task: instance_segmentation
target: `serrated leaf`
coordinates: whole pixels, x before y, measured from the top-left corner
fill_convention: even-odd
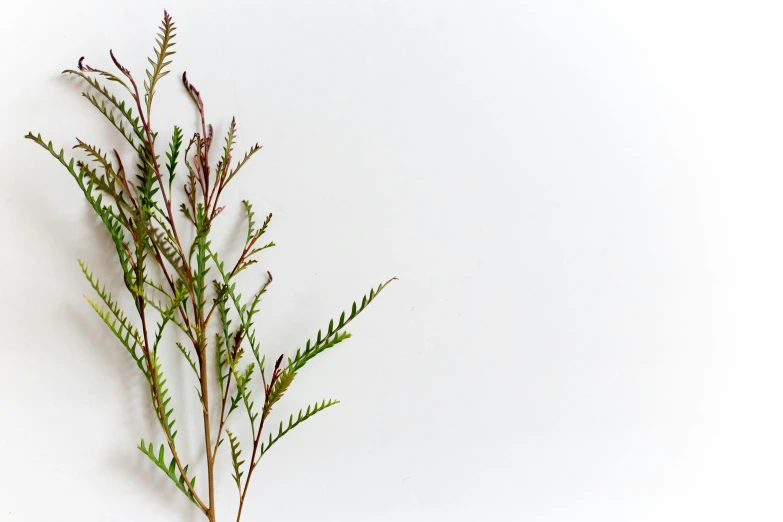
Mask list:
[[[175,125],[168,151],[166,155],[168,159],[166,166],[169,176],[169,190],[171,191],[172,184],[176,173],[177,161],[181,147],[183,138],[182,129]],[[182,205],[187,213],[187,208]]]
[[[88,297],[85,297],[91,306],[126,349],[149,381],[150,379],[149,371],[146,367],[144,357],[136,352],[136,348],[144,349],[144,343],[139,333],[116,302],[111,295],[89,269],[85,263],[80,260],[79,263],[83,273],[91,286],[109,310],[104,310],[100,305]]]
[[[271,410],[272,406],[282,398],[284,394],[290,386],[296,374],[294,372],[286,370],[287,371],[282,372],[273,385],[267,397],[265,404],[265,417]]]
[[[164,70],[172,61],[166,61],[167,57],[174,54],[172,48],[175,44],[173,40],[176,28],[172,19],[168,12],[164,10],[164,16],[156,42],[157,47],[153,48],[156,58],[153,62],[152,58],[147,58],[153,70],[146,70],[148,82],[145,81],[145,100],[148,119],[151,111],[152,102],[157,82],[168,73]]]
[[[177,488],[195,503],[196,503],[188,488],[185,485],[185,477],[177,472],[176,461],[173,457],[168,465],[166,464],[165,453],[165,445],[162,444],[159,451],[156,456],[152,443],[146,444],[142,437],[140,444],[136,447],[144,454],[160,469],[170,478]],[[188,466],[183,466],[183,471],[187,474]],[[195,476],[191,479],[191,484],[195,485]]]
[[[342,329],[364,310],[386,286],[397,278],[393,278],[371,290],[369,296],[365,295],[363,298],[361,307],[357,309],[354,301],[351,316],[346,320],[344,320],[345,312],[341,314],[337,328],[334,328],[334,319],[330,320],[327,331],[327,333],[324,337],[321,330],[318,331],[315,343],[311,344],[311,340],[307,340],[305,351],[298,350],[295,356],[289,363],[288,370],[297,372],[308,362],[317,355],[343,341],[350,338],[350,334],[346,332],[342,332]]]
[[[244,473],[241,469],[241,467],[244,462],[239,460],[241,453],[240,444],[238,440],[231,431],[227,430],[226,431],[230,441],[230,445],[232,461],[234,472],[232,476],[236,483],[240,496],[242,493],[241,479]]]
[[[330,399],[324,400],[320,403],[315,403],[312,407],[308,405],[306,413],[302,415],[302,411],[300,408],[297,420],[293,420],[293,416],[289,417],[289,424],[284,429],[281,421],[278,435],[273,437],[270,432],[268,442],[262,444],[259,450],[259,454],[258,458],[253,465],[257,465],[263,455],[276,443],[298,425],[323,410],[339,403],[339,401]]]

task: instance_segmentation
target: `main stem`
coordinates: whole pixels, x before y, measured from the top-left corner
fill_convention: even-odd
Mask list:
[[[201,388],[201,392],[203,404],[204,435],[207,461],[208,475],[209,507],[206,513],[210,522],[216,522],[215,507],[214,476],[214,457],[212,450],[210,426],[208,378],[207,345],[205,337],[202,333],[199,338],[199,342],[202,346],[197,347],[201,354],[200,360]],[[199,321],[201,324],[202,332],[206,330],[206,325],[203,319],[203,310]]]

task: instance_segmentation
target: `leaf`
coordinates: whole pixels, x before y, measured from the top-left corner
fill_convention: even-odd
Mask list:
[[[240,444],[237,438],[227,429],[226,431],[230,440],[232,463],[234,470],[232,476],[236,482],[239,493],[242,494],[241,479],[244,473],[241,469],[241,466],[246,462],[243,460],[239,460],[241,453]]]
[[[177,161],[181,147],[183,138],[182,129],[175,125],[171,141],[169,146],[169,150],[166,154],[168,161],[166,166],[169,176],[169,190],[171,191],[173,180],[175,176],[175,172],[177,165]]]
[[[131,143],[135,149],[139,150],[133,141],[133,135],[144,142],[144,134],[142,129],[139,125],[139,118],[134,115],[131,106],[123,101],[117,98],[104,86],[96,79],[91,77],[83,72],[74,70],[66,70],[62,73],[78,76],[86,82],[97,91],[123,115],[127,123],[131,126],[132,134],[127,133],[121,120],[114,120],[113,111],[105,106],[105,103],[100,103],[96,97],[87,93],[81,93],[112,122]],[[124,82],[112,74],[97,70],[93,70],[104,76],[123,85],[132,95],[132,92]]]
[[[225,178],[226,171],[229,167],[231,162],[234,142],[236,138],[236,121],[233,117],[226,137],[223,151],[223,155],[218,165],[216,178],[218,183],[222,184],[223,178]]]
[[[129,86],[122,79],[111,73],[98,69],[92,67],[84,63],[84,57],[81,57],[77,66],[80,72],[69,70],[62,71],[65,73],[74,73],[85,72],[96,73],[106,78],[110,81],[118,83],[124,87],[132,96],[133,92]]]
[[[144,83],[145,91],[145,101],[148,118],[148,121],[151,110],[152,101],[155,93],[155,88],[159,80],[168,74],[166,67],[171,64],[171,60],[166,60],[176,52],[171,49],[175,44],[174,40],[176,28],[173,20],[166,10],[164,16],[156,42],[157,45],[154,47],[155,59],[147,58],[153,69],[146,71],[147,78]]]
[[[132,212],[136,211],[127,204],[121,194],[124,188],[121,183],[121,179],[117,174],[112,163],[104,153],[98,148],[82,141],[77,138],[77,145],[73,147],[86,151],[89,157],[103,169],[104,175],[100,176],[94,171],[84,166],[85,172],[91,179],[98,189],[110,196],[120,205]],[[119,187],[115,186],[119,183]]]
[[[231,369],[235,379],[237,387],[237,393],[242,400],[248,414],[248,418],[251,425],[251,431],[255,434],[255,423],[258,416],[258,413],[254,411],[254,403],[251,399],[252,393],[248,386],[251,380],[255,368],[255,364],[251,362],[245,368],[244,372],[240,372],[235,367]]]
[[[119,321],[115,319],[95,301],[85,296],[87,301],[104,322],[120,341],[145,375],[149,379],[149,374],[144,364],[144,359],[135,353],[136,346],[143,346],[141,339],[135,337],[131,334],[130,327],[124,326],[121,328],[117,326]],[[122,333],[125,329],[125,334]]]
[[[246,311],[242,318],[243,322],[243,328],[246,332],[246,336],[247,341],[263,375],[264,367],[264,360],[265,356],[260,356],[260,347],[256,340],[255,335],[254,322],[253,318],[257,314],[260,301],[263,294],[265,293],[270,280],[267,280],[256,294],[250,306]]]
[[[350,316],[346,319],[345,312],[342,313],[336,328],[333,319],[329,322],[326,335],[322,337],[322,332],[319,330],[314,344],[309,338],[303,351],[299,349],[293,358],[289,358],[288,365],[289,370],[295,372],[299,371],[304,365],[317,355],[343,341],[349,338],[350,334],[346,332],[342,332],[343,328],[348,324],[365,309],[386,286],[397,278],[393,278],[378,286],[370,290],[369,294],[364,296],[361,305],[358,309],[355,302],[353,303]]]
[[[319,330],[319,336],[315,344],[311,346],[311,341],[308,340],[304,350],[298,349],[293,359],[288,359],[288,369],[292,369],[296,371],[300,370],[306,363],[317,355],[330,348],[350,338],[351,334],[348,332],[338,332],[329,338],[321,339]]]
[[[231,406],[227,414],[226,415],[226,420],[232,412],[236,409],[238,408],[241,398],[239,393],[238,392],[235,396],[231,397]]]
[[[189,272],[185,267],[184,256],[175,242],[171,239],[169,234],[149,223],[147,228],[147,232],[151,242],[171,265],[183,281],[190,282],[192,279]],[[154,254],[154,250],[150,247],[150,251]]]
[[[271,410],[273,405],[281,399],[291,384],[296,374],[293,372],[286,370],[280,374],[272,387],[265,403],[264,412],[265,418]]]
[[[28,133],[25,137],[33,141],[45,149],[64,166],[75,180],[82,191],[85,198],[99,217],[108,231],[114,244],[126,281],[132,273],[130,264],[131,260],[129,255],[124,246],[124,236],[122,222],[110,206],[102,204],[102,198],[100,194],[96,197],[93,193],[94,187],[91,181],[85,182],[84,168],[77,173],[74,168],[75,160],[66,161],[63,148],[57,154],[51,142],[46,143],[39,135]]]
[[[210,223],[206,215],[204,205],[200,204],[197,206],[196,221],[196,235],[193,241],[188,259],[191,260],[194,251],[196,255],[196,262],[193,268],[193,292],[195,296],[195,307],[197,316],[204,309],[206,302],[206,277],[210,269],[207,264],[209,248],[211,242],[207,240],[208,235],[210,231]]]
[[[271,242],[261,247],[256,248],[248,252],[247,256],[248,258],[254,255],[263,250],[276,246],[275,242]],[[255,260],[250,260],[245,263],[245,264],[249,265],[254,263],[257,261]]]
[[[92,287],[107,307],[109,311],[104,310],[98,303],[86,296],[87,301],[123,345],[149,381],[150,375],[143,357],[136,353],[136,347],[144,348],[144,343],[138,331],[134,328],[125,314],[100,282],[89,269],[85,263],[79,260],[82,271]]]
[[[223,184],[224,186],[228,184],[231,180],[239,171],[249,160],[252,156],[262,148],[259,144],[255,144],[244,156],[237,164],[237,165],[228,175]]]
[[[196,377],[200,379],[200,375],[196,365],[192,358],[190,350],[184,347],[180,342],[176,342],[176,344],[179,349],[185,357],[192,369]]]
[[[221,398],[223,398],[224,390],[224,384],[228,376],[228,372],[226,369],[228,363],[227,358],[227,352],[223,338],[220,334],[216,334],[216,357],[217,377],[220,385],[221,393]]]
[[[260,351],[260,347],[256,340],[252,320],[253,316],[257,311],[257,307],[269,281],[266,282],[255,296],[249,311],[246,306],[241,304],[241,296],[238,296],[235,291],[235,284],[231,283],[232,274],[226,272],[224,264],[219,258],[216,252],[209,250],[209,254],[218,270],[223,281],[221,287],[231,300],[239,316],[240,326],[245,333],[245,338],[248,342],[259,365],[263,378],[263,359],[259,357]],[[227,330],[224,335],[228,338]],[[224,307],[224,302],[219,305]]]
[[[157,455],[152,444],[146,445],[145,440],[141,438],[141,443],[136,447],[151,460],[160,469],[170,478],[177,488],[185,494],[194,504],[198,505],[188,489],[185,485],[185,477],[177,472],[176,460],[173,457],[167,466],[165,460],[165,447],[162,443]],[[195,485],[195,476],[191,479],[191,484]],[[188,465],[183,468],[187,474]]]
[[[246,245],[251,241],[255,233],[255,224],[254,218],[255,214],[252,210],[252,205],[247,199],[242,201],[246,209],[248,221],[248,232],[246,241]]]
[[[306,420],[323,410],[339,403],[339,401],[330,399],[324,400],[320,403],[316,403],[312,406],[308,406],[305,413],[301,408],[295,421],[292,414],[289,418],[288,426],[284,428],[282,422],[277,435],[273,437],[271,433],[267,442],[261,444],[258,458],[253,464],[253,466],[257,465],[261,458],[273,445],[297,426]]]

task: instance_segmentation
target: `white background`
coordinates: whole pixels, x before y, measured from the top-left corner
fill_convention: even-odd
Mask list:
[[[270,354],[289,353],[371,286],[393,275],[400,277],[354,325],[354,338],[307,366],[281,404],[285,413],[327,396],[343,402],[296,429],[266,456],[251,488],[246,520],[371,522],[466,521],[666,521],[783,519],[782,343],[783,289],[783,96],[781,10],[778,2],[417,1],[207,2],[168,1],[179,29],[173,73],[158,86],[156,125],[165,141],[175,122],[194,132],[196,118],[177,78],[185,69],[206,98],[208,116],[222,137],[233,114],[239,119],[239,152],[258,140],[264,147],[225,197],[224,234],[242,229],[240,198],[251,198],[259,214],[275,212],[269,235],[279,244],[241,284],[250,293],[267,267],[276,277],[263,306],[258,332]],[[80,295],[89,292],[75,259],[83,259],[119,294],[121,285],[108,241],[65,170],[23,135],[31,129],[68,148],[76,136],[108,147],[122,145],[105,121],[79,94],[81,85],[57,74],[84,54],[94,66],[109,67],[109,47],[141,78],[163,8],[156,2],[44,1],[4,5],[0,33],[4,73],[0,92],[2,361],[0,365],[0,521],[196,521],[201,517],[134,446],[141,437],[161,443],[139,373]],[[167,352],[184,460],[201,470],[198,405],[189,373]],[[236,496],[224,449],[220,463],[219,520],[232,520]]]

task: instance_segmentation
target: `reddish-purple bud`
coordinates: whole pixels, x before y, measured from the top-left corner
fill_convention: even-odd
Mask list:
[[[84,63],[85,58],[83,55],[79,60],[77,66],[78,69],[83,72],[93,72],[96,70]]]

